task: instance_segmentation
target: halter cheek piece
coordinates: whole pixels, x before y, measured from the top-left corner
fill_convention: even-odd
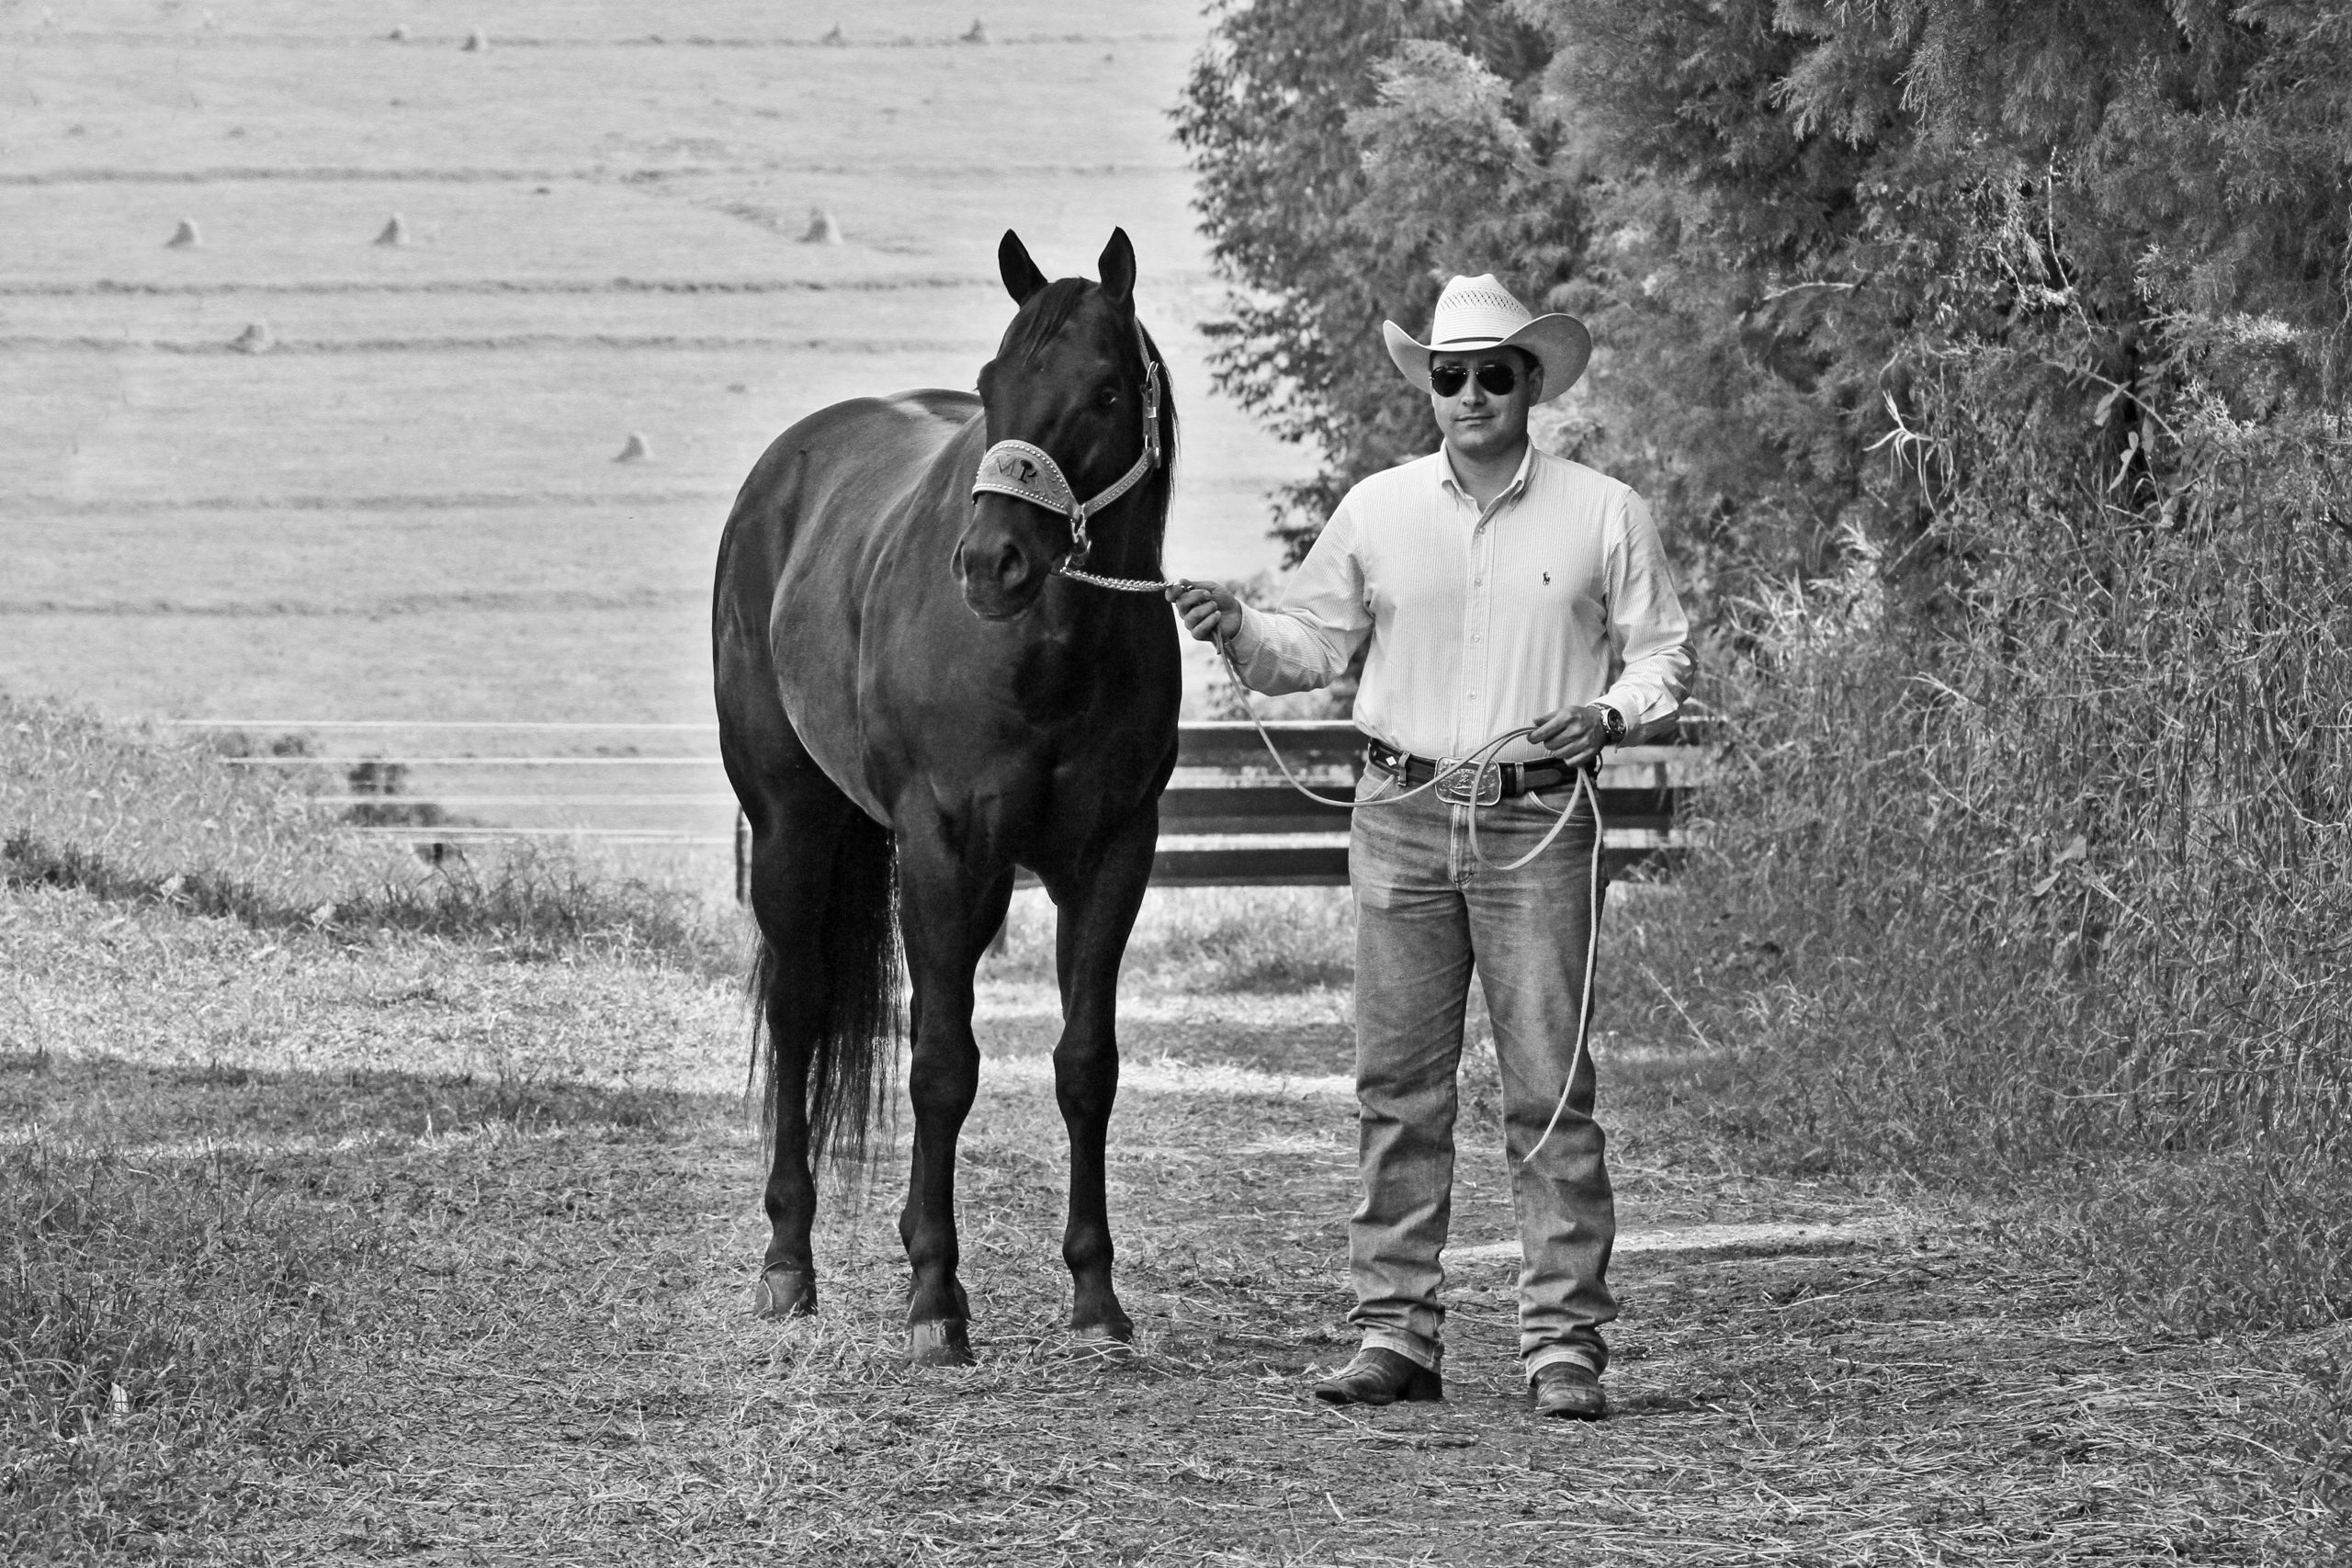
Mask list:
[[[1025,501],[1069,518],[1072,546],[1057,571],[1083,564],[1090,551],[1089,522],[1144,479],[1162,460],[1159,426],[1161,368],[1136,325],[1137,344],[1147,367],[1143,394],[1143,453],[1120,479],[1090,501],[1081,502],[1056,460],[1039,446],[1010,439],[994,444],[983,456],[973,486],[974,496],[989,491]]]

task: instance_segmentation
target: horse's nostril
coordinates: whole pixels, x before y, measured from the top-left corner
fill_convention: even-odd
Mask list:
[[[1017,547],[1008,543],[1001,551],[997,561],[996,575],[1001,585],[1008,591],[1020,586],[1027,575],[1025,560]]]

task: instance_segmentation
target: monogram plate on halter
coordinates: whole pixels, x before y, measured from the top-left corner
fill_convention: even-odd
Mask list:
[[[1498,767],[1489,766],[1479,768],[1464,767],[1457,759],[1442,759],[1438,762],[1439,777],[1436,792],[1442,800],[1453,805],[1495,806],[1501,799],[1502,773]]]

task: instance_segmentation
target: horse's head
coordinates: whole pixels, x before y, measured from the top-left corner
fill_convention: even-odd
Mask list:
[[[968,608],[986,619],[1008,619],[1034,605],[1056,567],[1097,542],[1104,547],[1096,569],[1157,570],[1159,513],[1150,510],[1162,496],[1173,422],[1157,357],[1136,319],[1133,299],[1136,260],[1125,231],[1115,230],[1099,262],[1100,284],[1071,277],[1048,283],[1012,231],[1006,231],[999,251],[1001,275],[1019,310],[978,381],[989,448],[979,475],[970,518],[954,551],[953,567]],[[1124,479],[1129,486],[1084,524],[1071,510],[1119,488]],[[1087,536],[1097,523],[1107,530],[1100,542]]]

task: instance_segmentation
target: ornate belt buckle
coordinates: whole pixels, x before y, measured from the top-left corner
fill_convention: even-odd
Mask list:
[[[1459,759],[1446,758],[1438,761],[1439,780],[1436,792],[1442,800],[1453,805],[1489,807],[1498,804],[1501,795],[1502,776],[1499,766],[1489,764],[1482,768],[1465,768]]]

